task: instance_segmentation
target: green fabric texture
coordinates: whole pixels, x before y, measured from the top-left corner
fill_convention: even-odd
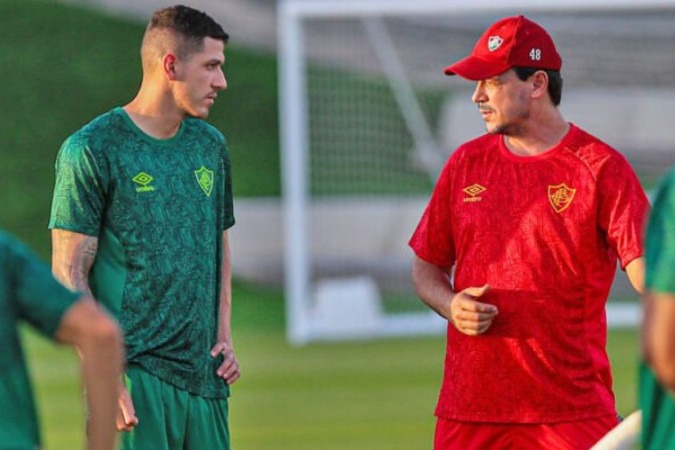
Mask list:
[[[646,288],[652,292],[675,293],[675,168],[669,172],[657,191],[647,229],[646,246]],[[675,398],[660,384],[652,370],[642,362],[640,369],[640,378],[639,389],[640,405],[643,412],[642,439],[642,449],[650,450],[675,449]]]
[[[136,366],[130,366],[125,377],[125,382],[134,403],[139,423],[130,433],[121,433],[120,450],[146,450],[203,449],[226,450],[230,448],[230,438],[227,420],[228,412],[228,399],[206,399],[178,389]]]
[[[648,223],[646,241],[646,276],[645,285],[649,291],[675,293],[675,169],[672,169],[662,182],[655,195],[652,212]]]
[[[0,352],[0,449],[34,449],[40,442],[39,425],[30,382],[29,374],[20,340],[18,327],[20,322],[28,323],[48,338],[53,338],[63,316],[79,296],[60,285],[53,277],[48,267],[40,261],[24,246],[6,233],[0,232],[0,340],[4,348]]]

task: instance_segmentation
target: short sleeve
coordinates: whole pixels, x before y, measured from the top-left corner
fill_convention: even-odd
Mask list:
[[[224,139],[221,144],[222,146],[222,159],[224,182],[224,217],[223,230],[226,230],[233,226],[235,222],[233,202],[231,161],[227,144],[227,143]]]
[[[659,292],[675,293],[675,169],[672,169],[657,191],[655,197],[652,211],[647,228],[646,239],[646,288],[652,291]]]
[[[11,291],[9,295],[15,304],[18,318],[29,323],[44,335],[51,337],[56,333],[62,318],[66,311],[73,305],[80,295],[67,289],[56,280],[51,273],[48,266],[40,260],[22,244],[13,240],[6,240],[2,251],[3,267],[11,272]]]
[[[93,236],[99,235],[105,204],[105,184],[98,164],[84,139],[76,135],[64,142],[58,154],[55,167],[56,174],[49,228],[63,229]]]
[[[443,267],[451,267],[455,262],[455,250],[452,232],[452,212],[451,203],[452,195],[451,188],[452,170],[454,159],[454,155],[443,168],[429,202],[415,231],[408,244],[419,258],[429,263]]]
[[[599,209],[598,213],[600,229],[605,230],[610,247],[616,252],[622,268],[635,259],[644,255],[644,248],[643,241],[646,222],[649,211],[649,203],[643,188],[634,172],[624,157],[617,153],[610,157],[604,165],[598,176],[598,201]]]

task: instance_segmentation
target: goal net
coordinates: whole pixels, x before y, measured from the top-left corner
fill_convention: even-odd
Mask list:
[[[675,161],[675,128],[668,123],[675,103],[675,55],[675,1],[550,1],[546,2],[508,1],[290,0],[279,2],[279,53],[285,255],[285,275],[288,339],[295,344],[318,339],[342,339],[442,332],[445,323],[416,299],[410,280],[411,251],[406,245],[423,211],[441,166],[458,144],[483,133],[485,128],[470,99],[474,83],[442,74],[444,66],[467,55],[482,32],[500,17],[522,13],[544,26],[553,37],[563,58],[563,116],[621,150],[633,165],[648,191]],[[610,325],[635,324],[639,319],[639,305],[624,276],[618,274],[608,308]]]

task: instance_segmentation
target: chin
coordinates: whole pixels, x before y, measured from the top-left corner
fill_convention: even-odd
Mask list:
[[[486,125],[486,131],[488,134],[495,135],[507,134],[506,131],[507,128],[504,126],[495,125],[493,126]]]
[[[201,119],[205,119],[209,116],[209,112],[210,111],[207,110],[203,111],[190,111],[186,113],[187,118],[188,117]]]

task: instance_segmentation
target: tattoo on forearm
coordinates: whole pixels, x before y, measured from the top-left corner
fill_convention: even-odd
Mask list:
[[[81,244],[74,254],[74,259],[73,264],[71,267],[71,281],[76,289],[83,291],[90,294],[90,290],[88,280],[88,276],[96,256],[98,248],[98,240],[95,238],[86,238]]]
[[[53,252],[53,270],[56,277],[67,286],[72,289],[81,291],[87,294],[91,294],[88,279],[89,273],[96,257],[98,249],[98,238],[80,235],[62,230],[53,230]]]

